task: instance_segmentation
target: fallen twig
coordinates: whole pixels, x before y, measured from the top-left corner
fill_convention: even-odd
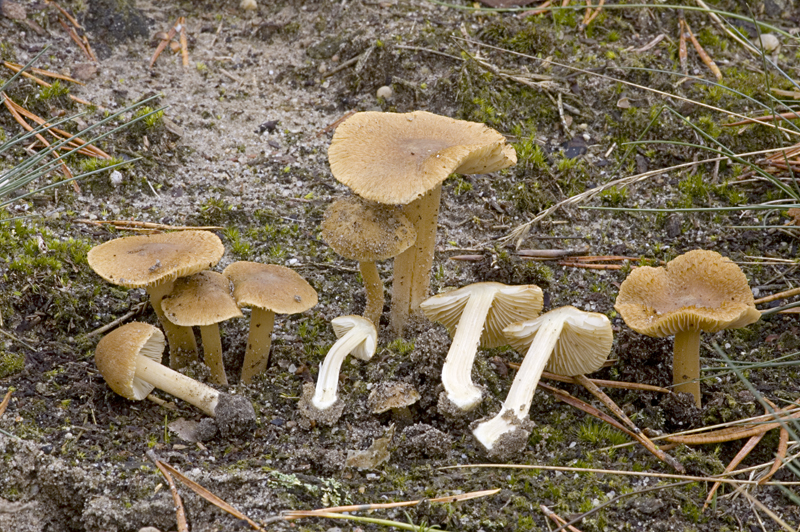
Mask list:
[[[190,532],[186,518],[184,507],[176,486],[169,472],[164,463],[160,461],[152,450],[148,450],[146,454],[155,464],[167,481],[172,495],[175,506],[177,526],[178,532]]]

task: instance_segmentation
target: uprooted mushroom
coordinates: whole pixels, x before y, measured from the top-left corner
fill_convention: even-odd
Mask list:
[[[218,428],[223,436],[240,434],[252,428],[255,423],[255,412],[250,402],[242,396],[224,393],[160,364],[165,345],[164,335],[158,328],[145,323],[131,322],[116,329],[101,339],[95,350],[95,364],[111,389],[118,394],[130,400],[143,400],[155,388],[186,401],[208,415],[216,418]]]

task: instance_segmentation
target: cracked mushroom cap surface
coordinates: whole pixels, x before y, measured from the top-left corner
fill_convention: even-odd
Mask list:
[[[193,275],[177,279],[171,293],[162,299],[162,308],[169,321],[180,326],[207,326],[237,317],[244,317],[231,292],[229,279],[220,273],[211,271],[204,271]]]
[[[328,151],[330,167],[335,178],[363,198],[380,203],[393,204],[408,204],[443,182],[451,173],[472,174],[493,172],[516,164],[516,154],[513,147],[507,143],[503,135],[481,123],[458,120],[423,111],[408,113],[358,112],[337,127]]]
[[[694,250],[677,257],[662,267],[641,267],[633,270],[621,285],[615,305],[628,327],[639,333],[655,337],[665,337],[683,330],[695,329],[713,333],[724,329],[744,327],[758,320],[761,313],[754,307],[754,299],[746,277],[739,267],[729,259],[713,251]]]
[[[102,338],[95,349],[95,364],[110,388],[116,393],[128,399],[135,400],[142,400],[153,390],[154,386],[135,376],[136,366],[136,360],[140,354],[160,364],[165,346],[165,338],[163,333],[157,328],[149,324],[138,322],[131,322],[116,329]]]
[[[160,282],[194,274],[212,267],[218,263],[224,252],[224,247],[220,239],[210,231],[191,230],[165,233],[132,236],[115,239],[94,247],[88,252],[87,259],[90,266],[98,275],[110,283],[130,288],[143,288]]]
[[[611,351],[613,342],[613,331],[609,319],[603,314],[582,311],[572,306],[565,306],[550,311],[532,320],[511,324],[503,330],[510,345],[518,352],[524,356],[534,341],[541,326],[549,320],[563,320],[562,330],[544,370],[563,376],[574,376],[592,373],[600,369],[606,361]]]
[[[416,241],[416,231],[411,223],[398,207],[365,202],[355,196],[335,201],[326,210],[324,220],[320,226],[322,239],[337,253],[343,257],[361,262],[375,262],[394,257],[409,248]]]
[[[230,264],[222,273],[234,284],[233,296],[238,306],[243,307],[254,307],[272,311],[279,314],[290,314],[301,313],[316,305],[318,301],[317,293],[308,282],[293,270],[282,266],[242,261]]]
[[[434,296],[423,302],[420,307],[428,318],[445,326],[452,337],[455,333],[463,311],[471,295],[479,290],[490,290],[495,292],[491,307],[486,318],[480,344],[482,348],[500,347],[508,343],[502,331],[508,324],[532,319],[539,315],[543,306],[543,292],[537,285],[521,285],[511,286],[495,282],[483,282],[470,285]]]

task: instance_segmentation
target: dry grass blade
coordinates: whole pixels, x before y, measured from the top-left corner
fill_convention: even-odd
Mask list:
[[[765,484],[780,468],[782,466],[787,454],[788,450],[789,432],[783,427],[781,427],[780,431],[778,448],[776,452],[776,457],[769,471],[758,481],[760,485]]]
[[[759,509],[768,515],[774,521],[785,530],[789,532],[796,532],[796,530],[788,524],[776,514],[751,495],[746,491],[741,491],[750,502],[759,507]]]
[[[186,22],[185,17],[181,16],[178,20],[179,30],[179,36],[182,58],[182,67],[189,67],[188,48],[188,44],[186,32]]]
[[[567,392],[540,382],[537,386],[546,390],[559,400],[584,412],[610,425],[636,440],[636,435],[625,427],[615,419],[591,405],[573,396]]]
[[[169,225],[131,220],[99,220],[77,219],[73,222],[98,226],[107,225],[111,225],[117,229],[123,230],[140,231],[177,231],[200,230],[212,231],[225,229],[220,226],[173,226]]]
[[[684,19],[683,24],[694,47],[703,62],[715,76],[718,81],[722,80],[723,76],[720,70],[713,60],[703,48],[697,39],[686,21]]]
[[[335,507],[323,508],[305,511],[301,510],[293,511],[289,511],[284,514],[285,520],[291,520],[300,517],[309,517],[317,514],[330,513],[355,512],[416,506],[424,501],[431,503],[449,503],[460,502],[483,497],[494,495],[500,492],[500,489],[492,489],[430,499],[423,499],[390,503],[385,503],[354,505]]]
[[[752,450],[761,440],[766,432],[761,433],[751,437],[748,441],[738,452],[725,469],[725,472],[728,473],[734,470],[742,460],[744,460]],[[709,492],[703,507],[704,511],[712,501],[717,490],[722,485],[718,482],[715,482]]]
[[[684,472],[685,470],[681,464],[674,458],[657,447],[629,418],[619,406],[589,379],[582,375],[578,375],[573,378],[582,385],[593,395],[598,399],[615,415],[632,430],[635,438],[652,454],[664,462],[668,464],[677,471]]]
[[[74,28],[70,27],[63,18],[59,17],[59,21],[63,29],[68,33],[70,37],[76,44],[86,56],[90,60],[95,60],[92,55],[87,48],[84,42],[77,33]]]
[[[598,386],[620,389],[655,392],[659,393],[672,394],[671,390],[657,386],[635,383],[597,379],[586,378]],[[543,370],[542,377],[551,380],[573,384],[578,384],[574,377],[570,377],[554,374]],[[507,365],[513,369],[519,369],[520,364],[512,363],[508,362]]]
[[[795,288],[789,290],[763,297],[755,300],[753,304],[761,304],[800,295],[800,288]]]
[[[239,519],[245,521],[255,530],[263,531],[263,528],[223,500],[215,495],[199,484],[189,479],[168,464],[160,462],[163,467],[194,492],[222,510]]]
[[[37,74],[81,85],[85,85],[85,84],[68,76],[47,70],[31,67],[28,70]],[[3,61],[3,65],[15,72],[18,72],[24,68],[23,65],[7,61]]]
[[[779,421],[766,423],[754,424],[747,426],[730,427],[700,434],[684,435],[668,435],[663,438],[674,443],[682,443],[688,445],[698,445],[727,442],[754,436],[782,426],[787,421],[794,419],[800,419],[800,411],[796,411],[790,415],[786,415],[786,409],[782,409],[768,415],[760,416],[760,420],[777,419],[782,419]]]
[[[178,26],[177,21],[176,24],[172,26],[165,36],[158,45],[149,63],[149,67],[152,68],[158,58],[163,51],[170,42],[175,36],[177,32]]]
[[[12,394],[12,390],[8,390],[8,392],[6,393],[2,402],[0,402],[0,418],[4,414],[7,408],[10,401],[10,398]]]
[[[540,505],[540,508],[545,515],[547,517],[554,521],[557,524],[561,526],[566,526],[566,529],[572,532],[582,532],[574,526],[568,524],[564,519],[544,505]]]
[[[786,112],[782,113],[769,115],[765,115],[749,119],[736,121],[731,123],[722,124],[723,127],[732,127],[756,123],[760,123],[764,121],[773,121],[781,119],[798,119],[800,116],[797,112]]]
[[[154,452],[151,450],[147,452],[147,456],[153,461],[167,481],[175,504],[176,518],[178,532],[189,532],[189,530],[184,507],[176,486],[168,470],[164,467],[164,463],[157,459]]]

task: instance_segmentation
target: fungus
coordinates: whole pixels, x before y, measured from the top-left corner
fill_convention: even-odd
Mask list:
[[[133,236],[115,239],[94,247],[88,252],[87,259],[90,266],[98,275],[110,283],[130,288],[144,288],[166,334],[170,348],[170,366],[176,369],[198,359],[196,342],[191,328],[178,326],[165,318],[160,300],[171,291],[176,278],[191,275],[210,268],[217,264],[224,252],[224,246],[214,232],[193,230],[176,232]]]
[[[621,285],[615,305],[628,327],[641,334],[654,337],[675,336],[673,367],[674,391],[693,394],[697,407],[701,406],[699,346],[701,331],[716,332],[726,329],[739,328],[756,322],[760,317],[745,275],[735,263],[716,252],[704,250],[694,250],[675,258],[662,267],[641,267],[633,270]]]
[[[335,201],[326,210],[325,217],[320,227],[322,239],[337,253],[346,258],[359,261],[359,268],[365,285],[367,302],[363,315],[378,326],[384,303],[383,285],[375,262],[394,257],[411,246],[416,238],[416,232],[411,224],[399,208],[365,202],[355,197]]]
[[[372,322],[360,316],[349,315],[338,317],[332,320],[331,324],[338,339],[330,349],[319,369],[316,386],[313,390],[313,395],[309,400],[310,386],[304,390],[304,396],[300,406],[301,412],[308,418],[330,425],[336,422],[340,416],[343,409],[343,405],[337,395],[339,376],[342,363],[348,354],[366,362],[374,355],[377,345],[377,332]]]
[[[411,312],[415,312],[428,295],[442,183],[451,173],[471,174],[488,173],[516,164],[516,155],[512,146],[506,144],[504,136],[483,124],[452,119],[423,111],[402,114],[371,112],[356,113],[337,127],[328,151],[330,167],[334,177],[365,199],[381,203],[405,205],[404,212],[416,229],[417,239],[414,245],[395,258],[391,314],[391,325],[399,336]]]
[[[177,325],[186,327],[199,326],[202,340],[205,364],[210,368],[213,382],[223,385],[228,384],[225,372],[219,326],[220,322],[243,315],[232,296],[230,289],[230,280],[218,272],[205,271],[191,276],[177,279],[171,293],[162,299],[162,308],[168,320]]]
[[[511,345],[519,352],[527,351],[500,412],[490,420],[481,422],[473,428],[473,435],[492,456],[504,456],[518,451],[524,446],[530,432],[528,415],[536,387],[544,369],[560,375],[575,376],[593,372],[601,368],[611,351],[613,336],[611,324],[604,314],[584,312],[568,305],[543,314],[536,319],[510,324],[503,331]]]
[[[217,425],[223,435],[235,435],[251,427],[255,420],[255,413],[251,404],[243,397],[223,393],[160,364],[165,344],[164,334],[153,325],[137,322],[131,322],[116,329],[101,339],[95,350],[95,364],[109,386],[114,392],[130,400],[143,400],[155,387],[191,404],[210,416],[217,418]]]
[[[275,313],[284,314],[301,313],[316,305],[318,300],[316,291],[299,275],[291,269],[280,266],[250,262],[236,262],[226,267],[223,273],[234,285],[233,296],[239,306],[252,308],[250,328],[241,377],[242,383],[250,383],[253,377],[264,371],[268,364]]]
[[[541,289],[534,285],[509,286],[494,282],[484,282],[470,285],[459,289],[434,296],[423,302],[421,307],[426,316],[445,325],[453,338],[442,372],[445,397],[455,408],[452,413],[471,410],[482,400],[482,390],[472,383],[471,372],[478,346],[489,348],[505,345],[506,341],[502,333],[503,328],[512,323],[533,318],[542,310],[543,296]]]

